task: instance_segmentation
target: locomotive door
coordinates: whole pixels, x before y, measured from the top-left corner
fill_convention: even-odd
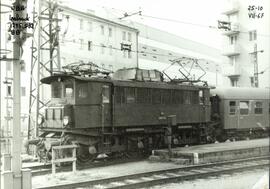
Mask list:
[[[102,88],[101,102],[102,110],[102,116],[101,124],[103,128],[107,126],[111,126],[112,124],[111,120],[112,116],[111,113],[111,100],[112,102],[111,95],[111,86],[107,85],[103,85]]]

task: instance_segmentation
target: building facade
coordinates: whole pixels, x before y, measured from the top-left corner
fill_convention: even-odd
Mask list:
[[[69,7],[60,6],[60,19],[62,20],[60,23],[61,30],[60,35],[60,48],[61,66],[62,66],[78,62],[87,63],[91,62],[105,69],[112,71],[125,67],[128,68],[137,67],[138,63],[137,50],[138,52],[138,35],[139,31],[136,29],[123,24],[99,17],[90,12],[83,12],[69,8]]]
[[[224,80],[224,84],[227,85],[239,87],[269,87],[270,83],[269,69],[270,61],[269,51],[270,39],[269,41],[270,26],[269,1],[265,0],[258,1],[256,0],[252,1],[250,0],[244,1],[238,0],[239,1],[226,0],[223,13],[223,21],[227,21],[229,28],[223,32],[223,49],[222,49],[224,73],[225,77]]]

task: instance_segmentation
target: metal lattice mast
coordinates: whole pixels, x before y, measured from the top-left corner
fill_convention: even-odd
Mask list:
[[[34,37],[32,43],[32,50],[31,75],[30,88],[29,115],[28,138],[32,138],[34,130],[34,136],[37,137],[38,135],[38,125],[37,121],[39,116],[41,112],[41,109],[45,107],[48,102],[43,94],[44,86],[40,83],[40,79],[47,76],[52,75],[54,71],[60,71],[60,59],[59,36],[59,31],[60,31],[58,23],[59,22],[58,15],[59,11],[57,1],[53,0],[46,1],[40,0],[38,7],[38,16],[36,16],[35,23]]]

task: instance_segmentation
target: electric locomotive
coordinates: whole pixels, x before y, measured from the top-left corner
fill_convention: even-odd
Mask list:
[[[51,102],[45,110],[45,115],[39,118],[39,127],[40,133],[39,140],[35,143],[38,147],[38,154],[42,157],[50,158],[51,148],[55,145],[75,144],[78,146],[77,155],[77,159],[81,162],[87,162],[96,158],[98,154],[113,154],[126,153],[134,151],[150,151],[153,149],[165,147],[170,139],[173,141],[173,145],[197,144],[206,142],[206,128],[210,121],[210,91],[209,87],[176,81],[165,82],[162,73],[156,70],[147,70],[135,68],[118,70],[113,77],[114,78],[93,76],[89,77],[63,73],[54,75],[41,79],[42,83],[47,84],[51,86]],[[168,129],[168,118],[172,121]],[[170,129],[169,134],[171,138],[166,137]]]

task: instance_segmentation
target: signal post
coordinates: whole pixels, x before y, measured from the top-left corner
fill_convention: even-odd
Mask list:
[[[21,125],[20,121],[21,117],[21,96],[20,92],[21,86],[20,82],[21,62],[22,50],[22,46],[26,39],[26,30],[27,22],[26,24],[27,12],[26,8],[27,0],[15,0],[12,7],[13,13],[13,17],[10,18],[11,24],[11,33],[13,36],[13,119],[12,132],[11,155],[11,161],[3,163],[11,163],[11,165],[4,169],[1,173],[1,188],[6,189],[31,189],[31,170],[22,170],[21,161],[21,148],[22,144],[21,133]]]

